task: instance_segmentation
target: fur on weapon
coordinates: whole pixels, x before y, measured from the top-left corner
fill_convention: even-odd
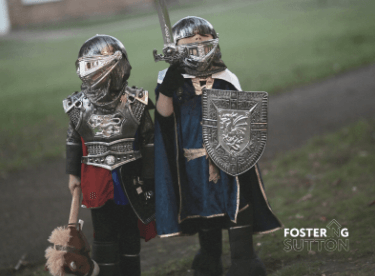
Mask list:
[[[79,199],[81,191],[80,187],[77,187],[73,192],[73,196],[71,206],[68,226],[58,227],[52,232],[48,240],[50,242],[54,245],[46,249],[45,254],[46,260],[47,258],[46,267],[53,276],[64,276],[68,273],[76,275],[81,275],[94,276],[99,274],[99,267],[89,256],[90,247],[81,229],[81,225],[78,222]],[[80,229],[76,229],[78,225]]]
[[[49,246],[45,252],[45,256],[47,260],[46,265],[50,273],[55,276],[65,276],[64,263],[65,263],[64,256],[66,252],[61,250],[57,250],[54,246]],[[52,244],[66,247],[71,237],[69,233],[69,229],[66,227],[59,227],[54,229],[50,236],[48,240]]]

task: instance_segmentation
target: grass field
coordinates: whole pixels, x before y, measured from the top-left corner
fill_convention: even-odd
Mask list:
[[[286,228],[324,228],[333,218],[349,231],[349,251],[344,250],[329,252],[324,249],[319,251],[315,242],[309,252],[306,245],[300,252],[293,250],[289,252],[285,251],[284,236],[283,229],[271,234],[254,236],[255,250],[264,262],[269,276],[291,276],[340,275],[371,276],[375,270],[375,255],[374,242],[375,228],[374,205],[368,204],[375,201],[375,173],[373,169],[375,162],[375,121],[362,121],[327,136],[312,139],[307,145],[300,149],[280,156],[271,162],[261,163],[267,194],[273,209]],[[190,267],[193,255],[180,260],[172,260],[141,274],[146,276],[159,275],[180,276],[185,274]],[[230,264],[229,246],[227,234],[225,230],[223,259],[224,267],[228,268]],[[20,276],[33,275],[37,276],[48,275],[42,267],[28,269],[16,275]]]
[[[327,0],[283,0],[246,1],[242,0],[214,2],[210,0],[179,9],[174,9],[171,13],[172,23],[183,16],[192,15],[203,16],[211,22],[219,33],[223,59],[227,65],[239,78],[244,90],[265,90],[272,94],[279,93],[297,85],[312,82],[352,68],[375,62],[375,18],[373,14],[375,2],[371,0],[356,1],[352,0],[339,1]],[[68,95],[79,89],[80,83],[75,71],[74,64],[79,49],[85,40],[99,32],[112,35],[120,39],[126,46],[133,68],[129,83],[146,88],[150,91],[154,89],[157,72],[166,67],[165,63],[153,63],[152,50],[157,47],[160,53],[163,44],[156,14],[137,17],[132,16],[107,28],[96,24],[94,28],[70,28],[71,36],[56,39],[51,32],[51,40],[34,41],[0,40],[0,81],[1,85],[0,102],[1,135],[0,140],[0,169],[2,174],[46,159],[64,156],[65,130],[68,120],[62,109],[61,101]]]
[[[269,265],[280,271],[272,275],[330,275],[335,272],[339,275],[372,275],[375,270],[374,247],[375,221],[374,210],[375,206],[368,205],[375,200],[375,173],[373,169],[375,162],[375,121],[360,121],[359,123],[343,129],[337,133],[314,139],[306,146],[299,150],[285,155],[265,166],[263,172],[268,196],[272,198],[272,208],[277,211],[286,228],[325,228],[328,223],[334,219],[349,230],[349,252],[344,250],[331,252],[325,250],[319,251],[315,243],[312,247],[312,251],[308,252],[307,248],[300,252],[293,251],[286,253],[283,249],[284,234],[281,230],[272,235],[258,236],[255,242],[261,245],[258,247],[259,253]]]

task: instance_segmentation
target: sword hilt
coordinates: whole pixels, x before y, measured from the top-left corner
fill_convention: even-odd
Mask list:
[[[168,45],[163,48],[163,54],[157,54],[157,50],[155,48],[153,51],[154,62],[162,61],[166,61],[168,63],[172,64],[177,62],[181,62],[184,58],[188,57],[188,52],[186,48],[184,49],[182,53],[179,53],[174,45]]]

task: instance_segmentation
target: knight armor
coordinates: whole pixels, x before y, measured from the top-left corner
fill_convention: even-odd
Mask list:
[[[100,167],[111,171],[120,167],[120,172],[123,188],[136,214],[142,222],[149,223],[154,217],[153,158],[153,124],[148,109],[153,106],[148,97],[148,92],[142,88],[128,87],[127,82],[131,68],[125,48],[118,39],[105,35],[98,35],[85,42],[81,49],[76,63],[77,73],[82,81],[81,91],[74,93],[63,101],[63,107],[70,119],[67,141],[67,171],[74,171],[74,167],[80,167],[73,160],[77,160],[76,156],[80,154],[81,137],[86,145],[88,154],[81,157],[81,162],[88,165]],[[130,169],[122,170],[122,166],[131,162]]]
[[[110,170],[112,170],[122,165],[135,160],[141,157],[140,150],[133,150],[133,144],[135,140],[135,135],[141,122],[141,119],[148,102],[148,92],[141,89],[133,89],[126,86],[126,94],[129,103],[123,104],[118,101],[118,105],[112,110],[100,108],[91,103],[82,91],[74,94],[63,101],[64,108],[74,126],[75,131],[77,131],[84,140],[88,150],[88,156],[83,157],[82,162],[86,164],[101,167]]]

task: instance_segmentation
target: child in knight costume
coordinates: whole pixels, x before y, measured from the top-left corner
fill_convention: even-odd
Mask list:
[[[127,87],[127,80],[130,75],[131,68],[125,48],[121,42],[115,38],[107,35],[96,35],[85,42],[80,50],[76,64],[77,73],[82,81],[81,91],[73,94],[63,101],[64,110],[70,117],[66,149],[67,155],[66,171],[69,176],[69,187],[72,192],[76,186],[81,186],[83,197],[82,204],[91,209],[94,231],[94,242],[92,248],[92,258],[100,267],[100,275],[108,276],[115,275],[140,275],[140,235],[138,218],[142,223],[152,227],[154,218],[154,204],[153,147],[154,133],[153,124],[148,110],[152,105],[145,90]]]
[[[213,158],[210,153],[221,146],[215,144],[215,149],[209,149],[205,142],[210,136],[218,140],[217,133],[209,129],[223,129],[228,127],[231,116],[242,112],[234,109],[228,114],[215,114],[212,109],[232,101],[232,108],[237,100],[236,91],[242,91],[237,76],[227,69],[221,57],[217,33],[208,21],[199,17],[189,16],[178,21],[172,28],[174,40],[179,53],[187,52],[188,56],[179,62],[173,64],[166,70],[159,72],[158,83],[155,91],[157,99],[155,121],[155,165],[156,219],[158,236],[165,237],[199,233],[200,250],[196,255],[192,265],[196,275],[218,276],[223,274],[221,261],[222,245],[222,229],[228,229],[229,234],[232,264],[227,275],[233,276],[266,275],[265,266],[256,255],[253,248],[252,234],[271,232],[280,228],[281,224],[271,210],[265,194],[260,172],[257,164],[236,176],[230,172],[231,157],[230,150],[226,153],[224,148],[230,144],[237,151],[244,137],[240,135],[239,143],[232,143],[229,132],[222,134],[227,141],[223,148],[223,156]],[[214,100],[209,107],[205,106],[204,89],[211,89],[216,96],[225,90],[223,99]],[[232,132],[239,134],[246,132],[244,119],[250,117],[245,114],[234,121],[240,122],[236,128],[232,127]],[[206,115],[212,115],[217,122],[220,115],[222,125],[214,126],[214,120],[205,119]],[[223,168],[230,167],[228,171]]]

